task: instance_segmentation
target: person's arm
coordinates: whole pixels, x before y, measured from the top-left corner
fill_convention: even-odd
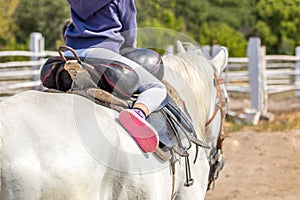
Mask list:
[[[134,2],[134,0],[120,0],[119,8],[119,12],[120,20],[122,24],[122,28],[121,33],[123,36],[125,40],[124,45],[123,43],[122,48],[133,47],[135,47],[135,45],[137,34],[136,12],[136,8]]]

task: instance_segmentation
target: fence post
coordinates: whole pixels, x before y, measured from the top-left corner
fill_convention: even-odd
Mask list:
[[[300,88],[299,90],[300,86],[300,61],[297,61],[295,66],[295,70],[297,73],[295,76],[295,86],[297,87],[296,92],[296,97],[300,97]],[[298,58],[300,57],[300,46],[297,46],[295,50],[295,53]]]
[[[38,53],[43,53],[44,51],[44,38],[41,33],[37,32],[34,32],[30,34],[30,46],[29,48],[31,52]],[[40,57],[38,56],[33,56],[32,58],[31,56],[31,61],[36,61],[40,59]],[[32,65],[32,70],[39,70],[40,66],[38,65],[34,65],[33,67]],[[39,81],[39,75],[34,75],[33,77],[33,81]],[[40,86],[35,86],[35,88],[33,89],[39,90],[40,88]]]
[[[264,58],[266,52],[265,47],[261,47],[261,42],[260,38],[250,37],[247,52],[249,59],[249,65],[248,69],[250,86],[251,92],[251,110],[247,113],[248,117],[247,121],[252,123],[257,124],[261,116],[268,117],[267,110],[267,102],[268,94],[266,82],[266,62]]]
[[[260,55],[259,61],[260,60],[259,65],[260,63],[259,70],[259,76],[260,74],[259,81],[260,79],[259,91],[261,95],[260,96],[260,110],[263,117],[267,117],[268,119],[268,97],[267,78],[267,74],[266,76],[267,69],[266,65],[267,66],[265,58],[266,54],[266,47],[264,46],[263,45],[260,49],[261,51],[259,55]]]

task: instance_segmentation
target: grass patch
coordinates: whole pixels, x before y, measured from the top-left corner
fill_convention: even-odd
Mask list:
[[[245,124],[242,120],[236,119],[230,119],[230,117],[226,119],[225,128],[226,132],[230,132],[243,131],[249,130],[259,132],[275,132],[280,131],[287,132],[291,130],[299,129],[300,131],[300,111],[291,111],[293,112],[275,113],[275,117],[273,121],[261,120],[259,121],[258,125]]]

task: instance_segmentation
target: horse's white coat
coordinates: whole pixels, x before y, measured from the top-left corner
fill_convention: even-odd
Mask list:
[[[66,94],[53,94],[34,91],[28,91],[7,99],[0,103],[1,165],[1,199],[9,200],[13,199],[32,200],[36,199],[93,200],[109,200],[113,199],[130,200],[134,199],[171,200],[172,182],[170,163],[161,161],[155,155],[143,153],[133,140],[119,124],[117,120],[118,113],[107,108],[97,105],[90,101],[79,96]],[[166,67],[165,78],[181,95],[184,100],[199,135],[203,139],[217,137],[218,132],[208,131],[210,135],[205,135],[205,123],[212,114],[215,104],[216,91],[213,82],[213,69],[207,59],[198,52],[181,54],[177,56],[168,56],[163,59]],[[186,200],[203,199],[206,191],[209,168],[205,151],[201,148],[196,164],[191,164],[192,176],[195,180],[193,187],[184,187],[185,175],[184,159],[179,160],[176,164],[175,190],[176,194],[175,199],[182,199]],[[211,126],[217,130],[221,121],[218,116]],[[189,151],[192,156],[195,154],[195,147]]]

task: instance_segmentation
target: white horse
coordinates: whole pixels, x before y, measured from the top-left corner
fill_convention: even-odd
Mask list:
[[[221,76],[227,57],[226,50],[222,50],[211,60],[207,59],[199,49],[194,52],[183,53],[164,57],[165,73],[165,80],[175,88],[185,102],[188,111],[193,121],[198,137],[207,142],[212,148],[206,151],[200,147],[196,163],[191,163],[191,173],[195,183],[189,187],[184,187],[185,177],[184,158],[178,157],[175,166],[175,173],[173,177],[170,162],[161,160],[153,154],[145,154],[117,121],[118,113],[114,110],[98,105],[87,99],[77,95],[47,93],[36,91],[25,92],[6,99],[0,103],[1,169],[1,199],[9,200],[13,199],[28,200],[43,199],[68,200],[112,200],[116,199],[127,200],[138,199],[161,200],[182,199],[187,200],[204,199],[208,183],[209,165],[207,157],[216,146],[220,131],[221,115],[219,110],[210,124],[205,125],[214,114],[217,98],[217,92],[215,84],[215,76]],[[191,156],[195,156],[196,149],[192,147],[189,151]]]

